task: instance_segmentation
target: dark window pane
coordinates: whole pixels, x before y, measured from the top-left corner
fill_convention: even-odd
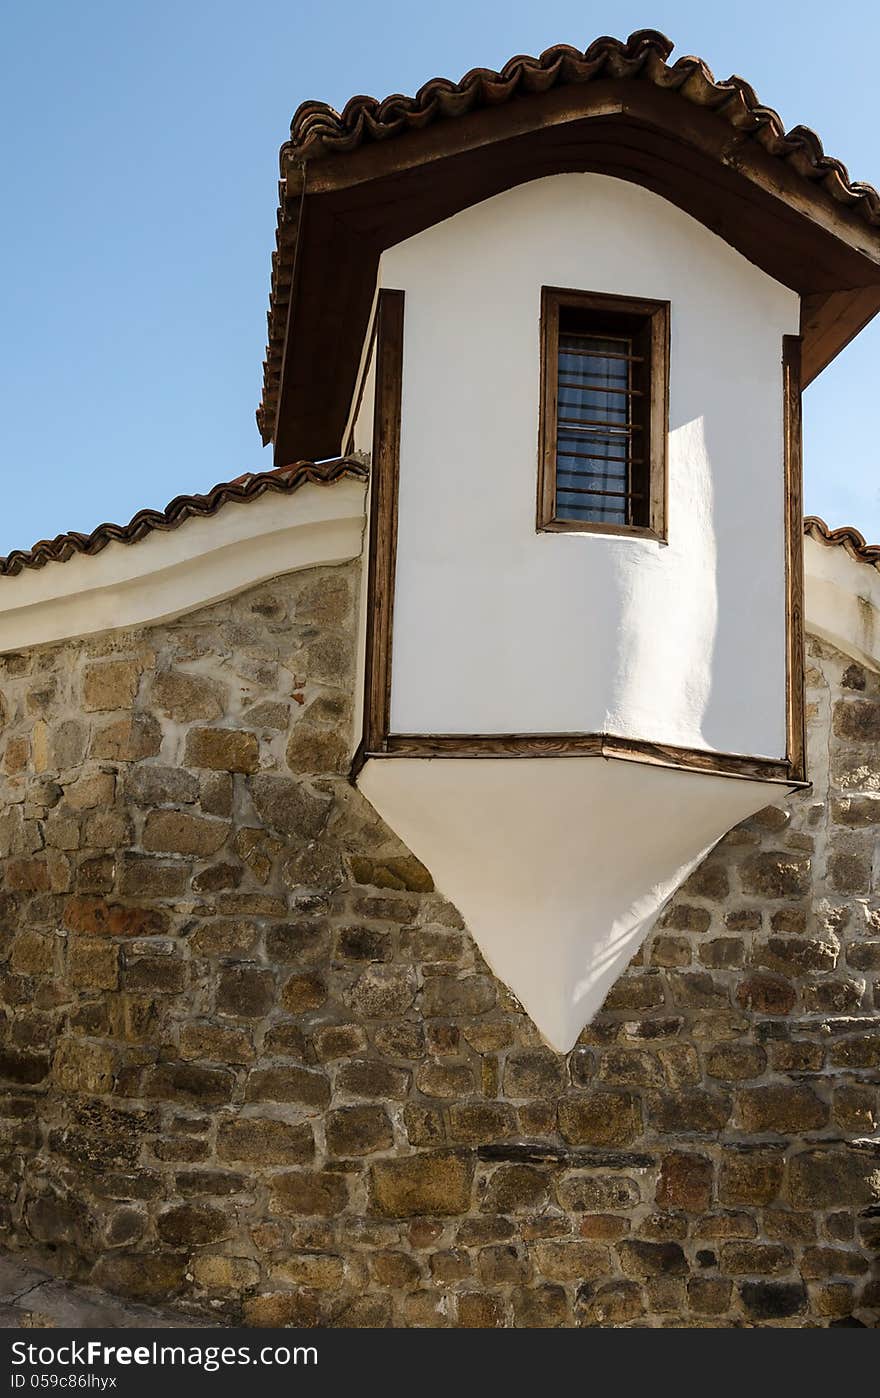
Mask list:
[[[632,340],[627,337],[599,336],[560,330],[557,378],[557,453],[556,516],[563,519],[625,524],[631,521],[632,512],[629,494],[633,451],[632,404]]]

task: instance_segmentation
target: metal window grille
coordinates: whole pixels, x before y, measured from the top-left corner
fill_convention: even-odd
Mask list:
[[[666,536],[666,452],[668,418],[669,303],[596,293],[543,287],[541,305],[541,405],[539,443],[538,529],[565,532],[647,533],[662,541]]]

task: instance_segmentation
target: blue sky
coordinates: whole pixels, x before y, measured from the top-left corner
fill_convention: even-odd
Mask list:
[[[276,204],[277,152],[298,102],[312,96],[339,106],[353,93],[411,92],[432,75],[458,77],[472,66],[500,66],[510,55],[652,26],[675,40],[675,56],[697,52],[721,78],[738,71],[787,122],[810,124],[856,177],[880,184],[880,137],[875,99],[880,10],[863,0],[733,7],[686,0],[598,3],[587,0],[444,0],[443,5],[259,0],[113,0],[7,0],[1,29],[6,71],[0,84],[0,128],[5,136],[0,311],[0,460],[3,483],[0,554],[67,529],[87,530],[103,520],[124,521],[138,509],[272,463],[255,430]],[[806,507],[834,524],[855,523],[872,541],[880,539],[880,452],[872,413],[880,365],[880,317],[805,395]]]

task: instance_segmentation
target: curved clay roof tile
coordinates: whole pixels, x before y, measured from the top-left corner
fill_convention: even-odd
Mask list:
[[[872,565],[880,569],[880,544],[869,545],[860,531],[852,526],[843,526],[832,529],[818,516],[807,516],[804,521],[804,533],[823,545],[844,547],[851,557],[858,561]]]
[[[106,523],[100,525],[88,534],[69,532],[39,542],[27,550],[15,550],[0,560],[0,577],[18,575],[22,570],[40,568],[51,562],[64,562],[78,554],[91,556],[99,553],[111,543],[134,544],[153,532],[174,530],[191,518],[212,516],[229,503],[250,503],[268,492],[290,494],[306,483],[330,484],[344,477],[367,479],[368,467],[357,458],[346,457],[320,463],[302,462],[260,473],[246,474],[229,482],[218,484],[204,495],[179,495],[162,510],[142,509],[125,525]]]

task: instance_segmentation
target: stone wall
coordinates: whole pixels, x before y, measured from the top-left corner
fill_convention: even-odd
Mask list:
[[[568,1058],[546,1049],[510,994],[489,974],[458,915],[345,778],[353,685],[355,570],[351,567],[300,573],[180,620],[136,632],[0,658],[0,944],[2,948],[2,1237],[64,1275],[147,1301],[178,1304],[251,1325],[544,1326],[876,1325],[880,1314],[880,1146],[877,1142],[880,984],[880,679],[814,642],[809,671],[813,792],[768,809],[729,835],[683,889]]]

